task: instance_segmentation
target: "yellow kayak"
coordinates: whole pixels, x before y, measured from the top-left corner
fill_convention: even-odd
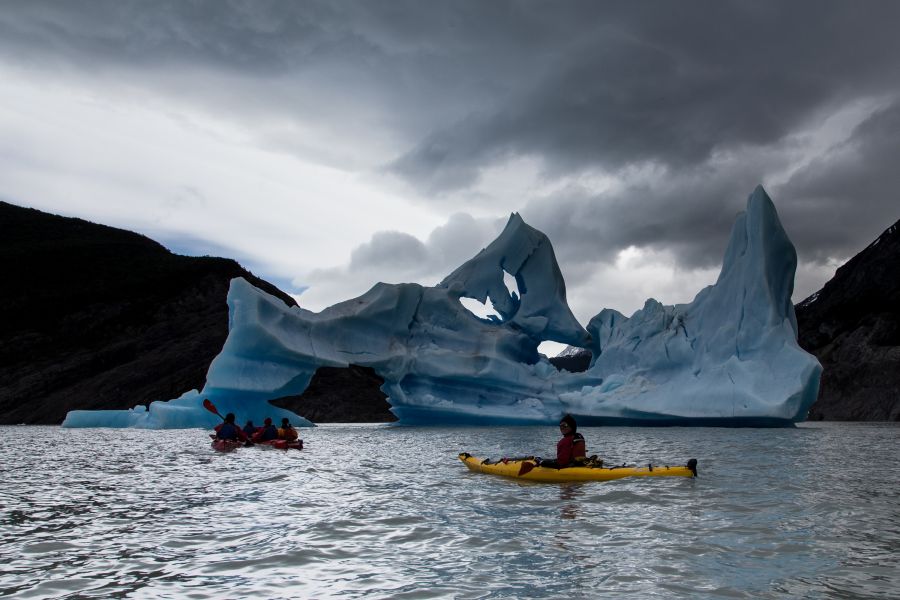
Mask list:
[[[667,476],[696,477],[697,459],[692,459],[684,466],[653,465],[637,466],[578,466],[559,469],[538,466],[533,459],[505,459],[498,461],[478,458],[462,452],[458,457],[472,471],[531,481],[544,482],[605,481],[629,477],[662,477]]]

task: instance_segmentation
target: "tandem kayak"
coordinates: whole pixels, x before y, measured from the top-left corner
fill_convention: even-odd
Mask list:
[[[235,440],[224,440],[216,438],[214,434],[209,434],[213,441],[211,445],[214,450],[221,452],[229,452],[241,447],[248,447],[255,446],[263,448],[272,448],[284,450],[294,449],[303,450],[303,441],[299,439],[291,440],[276,439],[272,440],[253,442],[246,442]]]
[[[211,443],[211,447],[215,450],[221,452],[230,452],[245,445],[243,442],[234,440],[217,439],[213,439]]]
[[[461,453],[458,458],[472,471],[530,481],[545,482],[607,481],[629,477],[662,477],[667,476],[696,477],[697,459],[692,459],[684,466],[653,465],[639,466],[578,466],[559,469],[538,466],[534,459],[507,459],[496,461],[478,458],[466,453]]]
[[[252,443],[256,446],[265,448],[268,447],[285,450],[293,449],[302,450],[303,448],[303,441],[299,439],[293,440],[273,439],[275,440],[260,441]]]

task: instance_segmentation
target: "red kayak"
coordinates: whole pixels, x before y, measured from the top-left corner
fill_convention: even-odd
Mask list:
[[[213,449],[220,452],[230,452],[238,448],[246,446],[258,446],[264,448],[272,448],[284,450],[294,449],[299,450],[303,450],[303,441],[299,439],[295,440],[289,440],[277,439],[247,443],[237,440],[227,440],[215,438],[215,434],[210,434]]]
[[[302,450],[303,448],[303,443],[301,439],[294,440],[275,439],[271,440],[254,442],[256,446],[265,447],[270,447],[285,450],[293,449]]]
[[[221,452],[230,452],[241,447],[245,444],[241,441],[233,440],[217,439],[213,439],[211,445],[214,450]]]

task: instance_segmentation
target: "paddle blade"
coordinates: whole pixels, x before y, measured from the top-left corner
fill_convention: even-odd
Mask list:
[[[532,470],[536,465],[535,463],[527,461],[522,463],[519,471],[518,476],[522,476],[526,474]]]
[[[203,407],[207,410],[215,414],[220,417],[222,416],[217,409],[208,398],[203,400]]]

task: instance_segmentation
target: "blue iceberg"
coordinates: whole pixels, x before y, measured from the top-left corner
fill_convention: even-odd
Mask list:
[[[775,208],[761,186],[748,199],[747,210],[736,219],[717,283],[702,290],[690,304],[665,306],[651,299],[629,319],[614,310],[603,310],[588,323],[594,360],[587,372],[603,381],[598,385],[590,385],[560,395],[570,412],[587,416],[587,422],[618,423],[740,425],[777,426],[802,421],[817,397],[821,367],[816,358],[802,349],[797,342],[797,322],[791,301],[797,255],[778,219]]]
[[[570,412],[586,424],[674,424],[784,426],[803,420],[817,395],[821,367],[815,358],[798,347],[796,320],[791,299],[797,256],[765,191],[758,186],[736,220],[718,281],[700,292],[690,304],[665,306],[651,299],[630,318],[607,308],[592,318],[586,330],[567,306],[565,284],[549,239],[514,213],[497,239],[435,286],[379,283],[363,295],[315,313],[285,304],[239,278],[232,281],[228,296],[230,333],[220,354],[212,361],[203,393],[192,391],[173,401],[152,403],[147,411],[70,411],[63,426],[207,427],[219,420],[201,407],[203,397],[242,418],[289,417],[297,424],[312,425],[295,414],[270,406],[269,400],[302,393],[319,367],[371,366],[384,380],[383,389],[400,424],[548,424]],[[580,374],[557,370],[537,349],[547,339],[592,351],[591,367]],[[462,304],[465,298],[494,306],[495,316],[479,318]]]

